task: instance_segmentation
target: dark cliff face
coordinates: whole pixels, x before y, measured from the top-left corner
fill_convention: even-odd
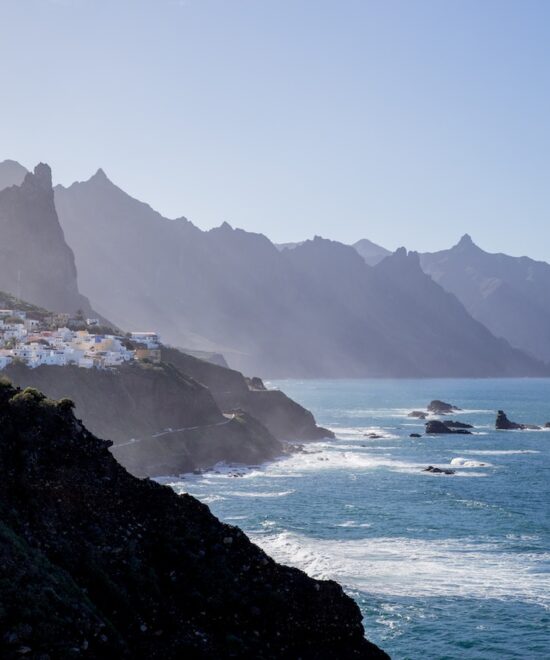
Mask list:
[[[20,186],[12,186],[0,191],[0,288],[30,302],[55,311],[73,313],[80,308],[87,313],[91,313],[89,302],[78,291],[74,254],[65,241],[55,208],[50,169],[46,164],[39,164],[32,173],[28,173]]]
[[[17,386],[38,388],[52,398],[69,397],[76,403],[75,413],[93,433],[114,441],[113,454],[132,474],[155,476],[179,474],[197,469],[209,468],[221,461],[254,464],[282,455],[283,447],[264,426],[249,416],[240,416],[235,419],[225,418],[208,388],[169,365],[130,364],[113,371],[67,367],[42,366],[32,370],[21,364],[12,364],[4,372]]]
[[[472,316],[488,327],[496,336],[504,338],[514,346],[530,353],[539,359],[550,362],[550,300],[548,293],[550,286],[550,265],[530,258],[488,253],[475,245],[470,236],[466,235],[453,248],[434,253],[424,253],[421,258],[423,269],[446,290],[455,294]]]
[[[285,395],[282,391],[265,389],[259,378],[248,381],[240,372],[196,358],[176,349],[163,347],[162,354],[165,361],[175,365],[179,370],[208,387],[221,410],[227,412],[238,409],[245,411],[259,421],[279,440],[314,440],[335,436],[332,432],[317,425],[311,412]],[[260,387],[255,387],[255,382],[261,383]]]
[[[166,487],[130,476],[110,455],[107,444],[91,435],[75,419],[68,403],[46,400],[36,391],[18,392],[9,385],[0,386],[0,467],[2,475],[0,482],[0,655],[4,658],[153,658],[383,658],[388,656],[364,639],[360,611],[335,582],[314,581],[298,570],[279,566],[249,541],[240,529],[220,523],[203,504],[188,495],[179,496]]]
[[[128,364],[114,370],[86,369],[73,366],[66,367],[46,366],[31,369],[20,363],[14,363],[6,368],[4,372],[19,387],[36,387],[52,398],[71,398],[76,404],[75,413],[94,434],[110,439],[116,444],[135,438],[150,436],[168,427],[177,428],[218,423],[224,419],[218,407],[207,389],[168,365]]]

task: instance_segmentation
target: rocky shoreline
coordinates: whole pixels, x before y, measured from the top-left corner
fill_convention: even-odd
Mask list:
[[[359,609],[334,581],[313,580],[299,570],[277,565],[237,528],[218,521],[205,506],[189,495],[177,496],[171,489],[130,475],[111,455],[108,442],[96,438],[74,417],[70,400],[52,401],[34,389],[19,390],[4,381],[0,386],[0,465],[3,477],[0,486],[0,602],[0,656],[9,660],[24,656],[38,660],[81,657],[134,659],[175,658],[389,658],[385,653],[365,639]]]

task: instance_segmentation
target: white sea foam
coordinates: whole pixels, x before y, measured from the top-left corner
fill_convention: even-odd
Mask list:
[[[300,473],[315,471],[340,469],[349,470],[360,470],[384,467],[397,470],[404,469],[419,468],[423,466],[393,459],[379,454],[372,455],[367,452],[355,451],[355,447],[353,451],[338,451],[334,449],[312,453],[296,454],[285,460],[271,466],[267,470],[276,472],[279,467],[285,471],[291,470]]]
[[[210,504],[215,502],[222,501],[226,499],[224,496],[213,494],[215,495],[200,496],[199,499],[205,504]]]
[[[463,453],[471,455],[503,455],[526,454],[537,454],[541,452],[537,450],[518,449],[512,450],[493,450],[473,449],[468,450],[462,450],[462,454]]]
[[[371,523],[358,523],[354,521],[350,520],[348,520],[341,523],[336,524],[337,527],[348,528],[366,528],[371,527]]]
[[[227,491],[227,495],[238,497],[257,498],[270,498],[283,497],[287,496],[291,494],[296,491],[292,490],[273,492],[269,492],[247,491]]]
[[[382,428],[378,426],[350,427],[344,427],[334,426],[329,429],[336,435],[337,439],[348,440],[369,440],[368,434],[375,434],[381,436],[379,439],[397,439],[399,436],[393,433],[389,432],[387,428]]]
[[[253,540],[278,561],[298,567],[317,579],[335,579],[348,588],[383,595],[424,597],[437,596],[454,596],[476,598],[516,598],[550,604],[550,575],[543,566],[550,560],[550,553],[513,553],[503,550],[497,541],[480,543],[472,539],[423,540],[403,538],[371,538],[343,541],[316,539],[289,532],[273,534],[260,534],[253,536]]]
[[[463,457],[454,457],[450,462],[451,466],[467,468],[490,467],[491,465],[490,463],[477,461],[475,460],[467,459]]]

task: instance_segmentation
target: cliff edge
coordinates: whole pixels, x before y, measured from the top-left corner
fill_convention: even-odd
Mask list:
[[[335,582],[313,580],[300,571],[276,564],[237,528],[220,523],[203,504],[188,495],[176,495],[170,488],[133,477],[110,455],[108,444],[89,433],[74,416],[70,400],[52,401],[34,389],[20,390],[3,381],[0,387],[0,466],[2,477],[0,484],[0,654],[2,658],[165,658],[387,658],[386,654],[364,638],[360,610]]]

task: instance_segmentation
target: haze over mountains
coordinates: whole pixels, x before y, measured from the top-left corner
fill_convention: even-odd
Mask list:
[[[464,235],[455,247],[438,252],[422,254],[421,259],[422,267],[439,285],[456,295],[472,316],[484,324],[497,336],[504,337],[513,345],[526,351],[546,362],[550,362],[550,264],[525,257],[516,258],[503,254],[491,254],[476,246],[469,235]]]
[[[491,326],[464,296],[458,283],[446,275],[448,258],[396,251],[395,255],[365,239],[352,247],[320,238],[288,246],[275,246],[265,236],[231,228],[227,223],[205,232],[184,218],[169,220],[115,186],[100,169],[90,180],[55,189],[55,204],[67,243],[75,253],[80,288],[101,314],[123,328],[157,329],[165,341],[176,346],[222,352],[231,366],[250,374],[277,377],[536,376],[550,374],[550,369],[539,360],[514,348],[494,334],[501,329]],[[516,345],[534,352],[531,346],[521,345],[514,339]],[[526,299],[534,309],[534,295]],[[456,280],[463,278],[456,265]],[[0,260],[0,272],[6,269]]]
[[[0,182],[4,187],[0,191],[0,289],[16,295],[22,299],[58,312],[82,310],[90,316],[91,312],[89,301],[79,293],[74,255],[65,241],[55,208],[50,168],[44,164],[37,165],[33,173],[26,173],[22,167],[12,161],[6,161],[0,169]]]
[[[368,239],[361,239],[352,245],[355,249],[363,258],[367,264],[374,266],[381,262],[386,257],[392,253],[385,248],[372,242]]]

